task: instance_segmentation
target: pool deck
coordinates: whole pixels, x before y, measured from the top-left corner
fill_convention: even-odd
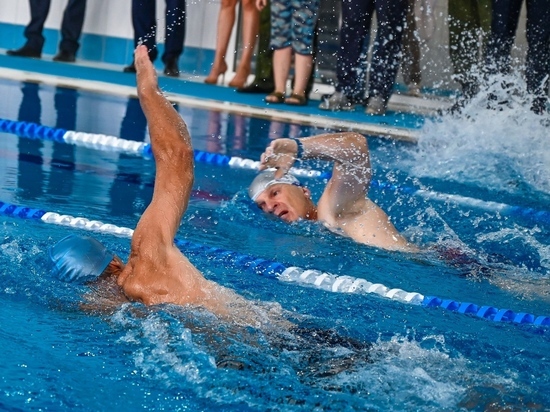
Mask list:
[[[193,107],[218,110],[241,114],[340,130],[356,131],[364,134],[401,140],[412,142],[416,142],[416,134],[426,118],[434,115],[438,109],[447,107],[450,103],[449,99],[432,94],[421,97],[412,97],[404,94],[394,93],[389,103],[389,109],[385,116],[366,115],[361,107],[351,111],[325,111],[318,108],[322,93],[330,94],[332,87],[316,83],[309,103],[305,106],[290,106],[282,104],[265,104],[263,94],[250,94],[238,93],[235,89],[221,85],[208,85],[203,83],[203,77],[184,73],[178,79],[165,76],[159,72],[159,85],[170,100]],[[99,92],[112,93],[128,96],[136,96],[136,82],[135,75],[122,72],[122,66],[85,61],[70,64],[53,62],[49,56],[45,56],[41,59],[36,59],[7,56],[4,51],[0,51],[0,78],[64,86]]]

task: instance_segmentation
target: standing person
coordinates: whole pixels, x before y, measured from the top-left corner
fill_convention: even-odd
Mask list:
[[[243,17],[242,33],[243,49],[242,55],[234,77],[229,83],[230,87],[240,88],[244,86],[251,71],[251,62],[258,34],[259,26],[259,12],[255,5],[255,0],[241,0]],[[235,9],[239,0],[221,0],[221,5],[218,20],[215,58],[209,75],[205,78],[204,82],[208,84],[216,84],[219,76],[224,74],[227,70],[226,55],[230,37],[235,21],[236,14]]]
[[[460,111],[464,104],[478,93],[481,74],[480,62],[484,61],[486,44],[491,25],[491,0],[448,0],[449,28],[449,49],[455,80],[461,85],[462,97],[448,110],[452,113]]]
[[[307,86],[312,72],[313,64],[313,44],[315,36],[315,28],[318,16],[319,0],[304,0],[300,2],[289,0],[271,0],[270,6],[271,12],[271,47],[273,51],[273,67],[275,90],[266,96],[265,101],[272,104],[285,103],[291,105],[306,105],[308,100],[306,93]],[[295,63],[295,73],[293,90],[290,96],[285,96],[286,86],[289,74],[293,52]],[[268,4],[268,0],[256,0],[256,4],[259,10],[263,10]]]
[[[165,35],[166,35],[162,60],[165,66],[164,70],[164,74],[171,77],[179,77],[179,72],[178,59],[183,52],[185,36],[186,20],[186,0],[166,0],[166,10]],[[134,31],[134,45],[143,44],[147,46],[150,60],[155,61],[158,54],[156,39],[157,28],[156,9],[156,0],[132,0],[132,20]],[[124,68],[122,72],[129,73],[136,73],[136,68],[133,62]]]
[[[528,45],[525,67],[525,74],[528,92],[533,96],[531,110],[538,114],[543,114],[547,109],[548,96],[550,80],[550,0],[526,0],[527,16],[526,27],[527,47]],[[511,66],[511,52],[517,28],[523,0],[493,0],[491,32],[487,50],[487,64],[489,73],[509,73]]]
[[[84,20],[86,4],[86,0],[69,0],[63,14],[61,29],[61,41],[59,44],[59,51],[52,60],[62,62],[75,62]],[[41,58],[42,51],[45,41],[43,34],[43,30],[45,22],[50,10],[51,0],[29,0],[31,15],[31,20],[25,29],[24,34],[27,40],[25,44],[20,48],[15,50],[8,50],[6,53],[11,56],[15,56],[37,58]]]
[[[399,59],[407,6],[407,0],[342,0],[342,24],[339,54],[337,70],[338,82],[335,93],[329,102],[320,108],[325,109],[352,108],[353,104],[361,101],[364,89],[364,64],[362,64],[362,56],[365,50],[365,41],[367,45],[373,15],[376,10],[378,26],[372,54],[368,90],[368,102],[364,113],[372,115],[384,115],[387,109],[387,105],[392,93],[399,67]]]

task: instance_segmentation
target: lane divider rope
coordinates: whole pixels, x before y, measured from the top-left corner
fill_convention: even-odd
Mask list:
[[[390,288],[380,283],[373,283],[361,278],[357,278],[345,275],[336,275],[311,269],[305,269],[293,266],[288,267],[281,263],[251,256],[228,250],[203,245],[176,238],[175,243],[185,254],[199,254],[205,256],[211,261],[230,264],[241,269],[285,282],[296,283],[331,292],[367,294],[373,293],[385,298],[405,303],[427,307],[440,307],[461,314],[471,315],[496,322],[511,322],[521,324],[531,324],[537,326],[550,326],[550,316],[537,316],[524,312],[516,313],[508,309],[500,309],[490,306],[481,306],[467,302],[460,302],[448,299],[444,299],[434,296],[425,296],[416,292],[408,292],[398,288]],[[16,218],[39,220],[45,223],[65,226],[124,237],[131,238],[134,230],[81,217],[75,217],[7,203],[0,201],[0,214]]]
[[[0,119],[0,131],[12,133],[24,138],[48,140],[105,151],[113,151],[140,156],[150,159],[152,155],[151,145],[147,143],[131,141],[101,134],[86,133],[56,128],[52,128],[29,122]],[[483,210],[498,213],[503,216],[518,217],[541,223],[550,224],[550,211],[512,205],[453,194],[441,193],[433,191],[404,186],[400,186],[372,179],[371,186],[382,190],[389,190],[440,202],[449,202],[468,207],[473,207]],[[259,170],[260,162],[253,160],[202,151],[194,150],[194,161],[212,165],[255,170]],[[329,179],[332,173],[294,167],[289,170],[295,176],[321,179]]]

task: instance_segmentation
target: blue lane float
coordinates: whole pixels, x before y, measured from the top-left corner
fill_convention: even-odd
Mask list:
[[[80,146],[105,151],[114,151],[139,156],[150,159],[152,155],[151,145],[143,142],[130,141],[107,135],[78,132],[69,130],[52,128],[28,122],[0,119],[0,131],[15,134],[23,138],[48,140]],[[550,211],[540,210],[479,199],[453,194],[442,193],[428,190],[405,186],[400,186],[385,182],[374,180],[371,183],[372,187],[382,190],[389,190],[429,200],[433,200],[441,202],[452,202],[456,204],[497,213],[503,216],[517,217],[540,223],[550,224]],[[260,165],[259,161],[237,157],[231,157],[221,154],[195,150],[194,155],[195,161],[216,166],[258,170]],[[294,167],[289,171],[296,176],[323,179],[329,179],[331,173]]]
[[[207,257],[211,260],[229,265],[273,279],[285,282],[289,282],[337,293],[377,294],[382,297],[407,304],[418,305],[429,308],[442,308],[456,313],[477,317],[496,322],[504,322],[520,324],[530,324],[536,326],[550,326],[550,316],[536,316],[525,312],[516,313],[508,309],[501,309],[486,305],[481,306],[471,303],[444,299],[434,296],[425,296],[417,292],[408,292],[398,288],[389,288],[383,284],[370,282],[364,279],[343,275],[336,275],[312,269],[305,269],[228,250],[199,244],[176,238],[175,245],[186,254],[199,254]],[[47,223],[130,238],[134,233],[131,229],[84,218],[60,214],[39,209],[30,208],[0,201],[0,215],[24,219],[30,219]]]

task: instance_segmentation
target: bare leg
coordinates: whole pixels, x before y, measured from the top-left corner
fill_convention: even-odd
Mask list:
[[[286,90],[286,85],[289,73],[291,61],[292,54],[292,50],[290,47],[286,47],[286,48],[275,50],[273,54],[273,68],[275,85],[275,89],[273,93],[280,93],[284,94]],[[267,102],[274,102],[275,99],[270,99],[269,96],[265,98]]]
[[[242,0],[243,22],[243,30],[242,35],[243,39],[243,52],[234,77],[229,84],[229,86],[238,88],[243,87],[250,73],[251,60],[253,55],[255,45],[259,30],[259,12],[253,0]]]
[[[307,55],[295,54],[295,76],[294,81],[293,94],[305,97],[305,91],[311,74],[313,61],[312,55]],[[292,100],[290,101],[294,102],[292,98],[288,98],[287,101]]]
[[[237,3],[237,0],[222,0],[218,20],[218,25],[215,58],[209,75],[205,78],[204,82],[210,84],[216,84],[220,74],[224,74],[227,70],[227,64],[225,60],[230,37],[235,21],[235,7]]]

